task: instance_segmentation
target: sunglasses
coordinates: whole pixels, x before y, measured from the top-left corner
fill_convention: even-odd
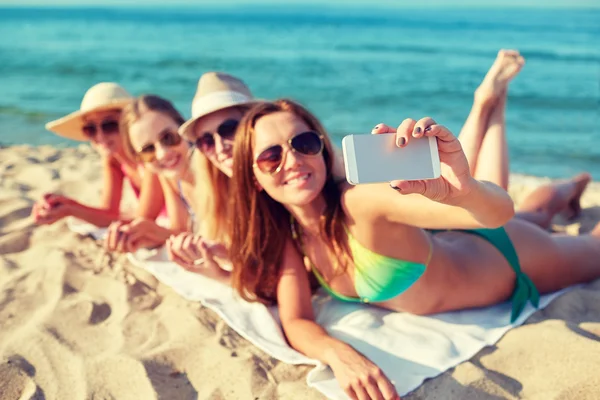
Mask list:
[[[287,141],[291,151],[307,156],[315,156],[320,154],[324,147],[323,137],[319,133],[312,131],[307,131],[296,135]],[[271,175],[279,173],[284,163],[285,153],[282,145],[276,145],[266,149],[259,154],[254,163],[254,165],[262,172]]]
[[[173,147],[179,145],[182,141],[182,137],[176,132],[164,131],[157,142],[161,144],[161,146],[166,147]],[[138,155],[143,162],[148,163],[154,161],[156,157],[156,143],[145,145],[139,152],[138,150]]]
[[[217,128],[215,133],[207,132],[201,135],[196,139],[195,144],[196,148],[205,154],[212,154],[215,149],[215,139],[214,135],[217,134],[223,139],[232,140],[235,134],[237,128],[239,124],[239,121],[234,119],[228,119],[221,123]]]
[[[82,127],[82,132],[83,130],[84,135],[91,139],[95,138],[95,137],[98,132],[98,130],[102,130],[104,134],[108,135],[119,134],[119,120],[106,120],[101,122],[101,123],[97,125],[92,122],[88,123]]]

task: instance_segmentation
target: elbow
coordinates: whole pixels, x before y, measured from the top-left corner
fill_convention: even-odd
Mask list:
[[[484,226],[484,228],[492,229],[499,228],[503,226],[515,216],[515,210],[514,203],[508,194],[507,194],[503,201],[494,208],[493,212],[489,213],[489,218],[486,219]]]

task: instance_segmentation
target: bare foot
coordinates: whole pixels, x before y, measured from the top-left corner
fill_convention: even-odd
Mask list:
[[[496,59],[478,88],[475,92],[475,101],[479,103],[483,106],[492,106],[501,96],[505,95],[510,82],[519,72],[525,63],[525,61],[518,51],[514,50],[500,50]]]
[[[565,211],[565,216],[570,220],[578,217],[581,213],[581,205],[580,203],[581,197],[586,188],[591,181],[592,177],[589,173],[582,173],[570,179],[575,185],[575,189],[571,198],[569,202],[568,207]]]
[[[545,222],[537,224],[546,228],[550,226],[553,217],[558,214],[562,214],[569,220],[578,217],[581,211],[580,199],[585,189],[591,180],[591,176],[587,173],[582,173],[565,181],[552,183],[547,185],[540,186],[524,199],[520,206],[519,211],[525,215],[534,214],[539,216],[539,219]]]

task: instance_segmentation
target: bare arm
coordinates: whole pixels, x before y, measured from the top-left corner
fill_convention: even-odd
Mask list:
[[[344,200],[346,208],[350,213],[357,209],[361,212],[366,212],[375,218],[384,218],[389,220],[423,228],[443,229],[450,228],[464,229],[471,228],[494,228],[502,225],[514,216],[514,204],[506,191],[490,182],[477,181],[471,176],[468,163],[458,139],[446,128],[437,124],[430,118],[424,118],[418,121],[407,119],[396,130],[380,123],[373,132],[377,134],[396,132],[397,146],[404,147],[411,141],[424,137],[436,137],[441,167],[441,175],[438,179],[411,181],[393,181],[389,184],[361,185],[345,191]]]
[[[170,223],[170,230],[172,234],[176,234],[188,231],[189,213],[183,204],[179,194],[178,189],[171,184],[168,179],[162,176],[159,176],[160,185],[161,185],[165,203]]]
[[[157,175],[148,170],[146,170],[144,174],[140,190],[140,196],[138,208],[136,211],[136,217],[144,218],[154,220],[158,217],[165,204],[163,189],[160,181]]]
[[[316,359],[331,367],[340,385],[351,398],[377,398],[394,399],[398,397],[394,387],[388,379],[378,367],[348,344],[332,337],[319,325],[315,321],[314,313],[312,308],[310,287],[307,272],[296,249],[289,241],[284,252],[283,269],[277,288],[277,297],[280,317],[283,329],[291,346],[309,357]]]
[[[86,206],[71,199],[64,198],[59,196],[55,197],[51,197],[47,200],[51,207],[51,212],[56,210],[56,214],[63,214],[62,217],[70,215],[100,227],[108,226],[112,222],[118,219],[124,178],[123,174],[115,160],[111,158],[105,158],[103,161],[103,177],[102,206],[98,208]]]
[[[344,196],[345,207],[351,214],[355,214],[357,210],[363,213],[368,213],[374,218],[384,218],[391,221],[428,229],[459,229],[494,228],[502,225],[513,216],[514,210],[513,202],[505,191],[496,185],[486,182],[474,181],[468,195],[454,200],[456,204],[445,204],[434,201],[417,194],[400,195],[387,184],[360,185],[353,187],[347,186]]]

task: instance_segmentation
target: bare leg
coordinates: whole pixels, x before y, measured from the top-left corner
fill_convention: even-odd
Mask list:
[[[476,171],[474,176],[476,179],[489,181],[497,184],[508,191],[509,177],[509,164],[508,145],[506,137],[505,121],[506,97],[505,91],[498,100],[490,116],[489,124],[479,151]]]
[[[492,118],[500,100],[505,98],[508,85],[512,79],[516,76],[524,64],[524,60],[516,50],[501,50],[492,66],[486,75],[478,89],[475,91],[473,107],[461,131],[459,138],[470,166],[471,174],[478,179],[487,179],[478,177],[481,163],[491,166],[485,169],[495,169],[508,168],[508,157],[498,167],[481,156],[481,151],[488,135]],[[498,111],[493,125],[501,124],[493,128],[497,131],[500,127],[504,131],[504,110],[506,104],[502,103],[502,110]],[[502,186],[501,182],[492,181]],[[496,135],[492,135],[497,142]],[[498,159],[497,155],[494,159]]]
[[[543,228],[548,229],[554,216],[564,211],[566,216],[569,220],[578,217],[581,211],[580,200],[585,189],[591,180],[591,176],[587,173],[582,173],[566,181],[553,183],[546,185],[540,186],[529,195],[525,199],[521,204],[517,213],[517,217],[533,223]]]
[[[491,111],[495,105],[493,101],[482,101],[476,96],[471,110],[460,132],[459,139],[469,164],[471,175],[475,177],[475,173],[477,166],[478,156],[482,142],[488,127],[488,122]]]

